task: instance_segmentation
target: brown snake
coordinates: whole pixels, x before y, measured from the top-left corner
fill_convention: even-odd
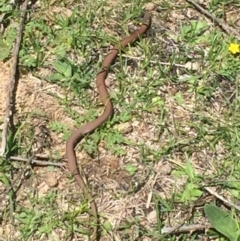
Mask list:
[[[96,206],[95,202],[84,181],[78,169],[76,155],[74,150],[76,146],[79,141],[85,134],[93,132],[97,128],[111,117],[113,113],[113,106],[111,101],[109,95],[105,82],[108,73],[109,67],[116,57],[119,51],[119,49],[125,47],[133,42],[141,35],[145,33],[151,24],[151,16],[149,13],[145,13],[142,23],[142,25],[129,36],[124,38],[118,44],[114,46],[104,59],[102,63],[101,71],[97,74],[96,83],[99,94],[102,102],[105,107],[103,114],[96,119],[84,125],[78,129],[74,131],[67,141],[66,146],[66,154],[67,156],[69,169],[78,184],[87,198],[90,203],[91,210],[94,217],[96,223],[94,228],[93,233],[91,240],[98,240],[98,215]]]

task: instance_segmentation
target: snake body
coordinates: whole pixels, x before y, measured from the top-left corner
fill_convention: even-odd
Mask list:
[[[93,233],[91,240],[98,240],[98,215],[97,211],[96,204],[81,175],[78,168],[76,155],[74,150],[77,144],[84,135],[92,132],[101,125],[105,122],[112,116],[113,112],[113,106],[111,101],[109,95],[105,82],[108,72],[109,67],[117,56],[119,49],[125,47],[133,42],[140,36],[145,33],[151,24],[151,16],[149,13],[145,13],[141,26],[130,35],[121,40],[117,45],[115,45],[105,57],[102,63],[101,71],[97,74],[96,83],[97,88],[102,102],[105,107],[103,114],[94,120],[84,125],[78,129],[74,131],[67,141],[66,146],[66,154],[68,162],[68,166],[71,173],[82,190],[87,199],[90,203],[90,206],[92,214],[96,223],[94,228]]]

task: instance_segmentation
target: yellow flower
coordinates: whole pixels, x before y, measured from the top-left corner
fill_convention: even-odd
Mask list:
[[[240,45],[235,43],[231,43],[228,49],[231,53],[235,54],[240,52]]]

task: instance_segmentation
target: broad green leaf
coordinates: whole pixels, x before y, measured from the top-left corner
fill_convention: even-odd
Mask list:
[[[112,226],[110,222],[108,221],[106,221],[103,225],[103,226],[106,231],[111,231],[112,230]]]
[[[70,64],[58,61],[58,63],[57,61],[54,65],[55,68],[58,72],[59,73],[63,75],[67,78],[73,77],[72,76],[72,68]]]
[[[229,238],[230,241],[237,241],[239,236],[239,231],[237,223],[231,216],[229,213],[224,211],[216,206],[212,204],[206,204],[204,207],[204,209],[206,216],[209,220],[213,227],[219,232],[228,238]]]
[[[199,39],[197,38],[201,38],[202,34],[206,29],[207,31],[208,25],[206,21],[199,21],[193,20],[187,25],[182,25],[181,29],[181,33],[183,38],[184,39],[188,41],[195,41]]]
[[[66,78],[71,78],[72,76],[72,68],[70,64],[68,64],[65,70],[64,74]]]
[[[49,80],[52,81],[60,81],[64,79],[64,76],[60,75],[62,74],[57,73],[55,74],[53,74],[49,76]]]
[[[6,12],[8,12],[12,10],[12,6],[10,5],[6,5],[1,7],[0,6],[0,11],[1,13]]]

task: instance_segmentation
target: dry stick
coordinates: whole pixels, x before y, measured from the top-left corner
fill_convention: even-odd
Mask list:
[[[43,161],[39,160],[26,158],[18,157],[11,156],[10,159],[13,160],[25,162],[27,162],[31,164],[34,163],[32,164],[36,164],[42,166],[50,166],[63,167],[66,165],[63,163],[56,163],[47,161]]]
[[[235,38],[240,41],[240,36],[237,30],[231,27],[226,23],[222,20],[217,18],[202,7],[199,4],[192,0],[186,0],[187,2],[192,4],[193,5],[202,13],[206,16],[211,19],[219,25],[226,33],[230,35],[234,35]]]
[[[18,60],[19,51],[23,33],[25,19],[28,1],[29,0],[25,0],[24,4],[23,2],[21,17],[15,47],[14,46],[12,57],[13,55],[12,64],[10,70],[10,77],[6,88],[7,94],[6,106],[5,119],[3,126],[2,135],[2,143],[0,151],[0,156],[3,156],[5,152],[7,141],[7,135],[9,122],[12,115],[12,104],[13,92],[15,85],[16,80],[16,76]]]
[[[42,166],[52,166],[61,167],[65,166],[65,164],[55,163],[46,161],[42,161],[33,159],[34,157],[34,155],[33,154],[30,158],[26,158],[18,157],[11,156],[10,159],[13,160],[26,162],[25,165],[25,167],[29,164],[35,163],[36,164]],[[10,187],[9,187],[2,192],[0,194],[1,195],[5,193],[10,191],[16,183],[18,180],[22,181],[21,178],[22,177],[24,172],[25,172],[25,168],[24,167],[22,170],[15,180],[11,183]]]
[[[18,180],[22,181],[22,177],[24,172],[25,172],[25,168],[26,166],[34,163],[41,166],[51,166],[62,167],[66,165],[59,163],[55,163],[46,161],[42,161],[34,159],[33,159],[35,155],[34,154],[29,158],[16,157],[12,156],[9,158],[12,160],[21,161],[25,162],[25,166],[20,173],[16,179],[11,183],[10,187],[9,187],[2,192],[0,194],[1,195],[5,193],[10,191],[16,183]]]
[[[230,207],[232,207],[239,211],[240,211],[240,206],[233,203],[232,201],[228,200],[221,196],[213,190],[211,188],[207,187],[205,187],[205,191],[206,190],[211,194],[220,200],[226,205]]]
[[[179,228],[177,227],[163,227],[161,231],[163,235],[164,234],[180,233],[187,232],[193,232],[199,230],[199,231],[201,230],[205,230],[205,229],[210,227],[211,226],[207,227],[206,226],[206,225],[196,224],[194,224],[190,225],[184,225]]]

